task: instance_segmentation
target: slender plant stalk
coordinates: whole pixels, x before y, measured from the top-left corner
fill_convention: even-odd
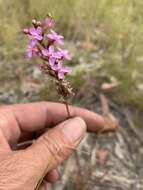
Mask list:
[[[67,117],[68,119],[72,117],[71,116],[69,108],[68,101],[66,99],[65,104],[67,112]]]

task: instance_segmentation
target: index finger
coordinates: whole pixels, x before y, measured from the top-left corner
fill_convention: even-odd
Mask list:
[[[13,118],[17,121],[14,123],[18,123],[18,124],[15,128],[14,125],[11,128],[10,123],[7,127],[7,130],[14,131],[12,137],[8,137],[17,139],[20,131],[32,132],[40,130],[49,127],[54,126],[63,121],[67,119],[67,113],[65,105],[60,103],[44,102],[38,102],[36,103],[20,104],[12,105],[1,107],[0,113],[1,115],[1,111],[6,111],[7,115],[13,115]],[[82,108],[75,107],[73,106],[69,106],[70,113],[72,117],[78,116],[83,118],[85,121],[87,125],[89,131],[95,132],[99,131],[104,128],[106,131],[106,129],[110,129],[110,127],[106,125],[106,123],[103,117],[98,114],[95,113]]]
[[[14,114],[19,124],[20,128],[24,131],[34,131],[48,127],[54,126],[63,121],[67,119],[67,111],[65,105],[60,103],[46,102],[38,102],[36,103],[20,104],[9,106],[9,108]],[[69,106],[69,109],[71,117],[75,117],[77,116],[82,117],[85,121],[87,125],[89,131],[97,132],[98,131],[104,127],[107,128],[104,118],[100,115],[90,111],[89,110],[73,106]]]

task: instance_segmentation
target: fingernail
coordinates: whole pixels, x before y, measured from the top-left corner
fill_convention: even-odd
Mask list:
[[[71,141],[71,143],[77,142],[77,143],[84,137],[86,130],[86,124],[83,119],[79,117],[74,117],[76,118],[70,119],[69,120],[65,122],[65,124],[62,129],[63,129],[63,132],[67,139]]]

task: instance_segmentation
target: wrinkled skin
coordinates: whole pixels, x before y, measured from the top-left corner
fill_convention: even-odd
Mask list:
[[[40,102],[38,103],[21,104],[17,105],[1,106],[0,109],[0,190],[34,190],[39,180],[47,169],[47,174],[45,178],[45,183],[41,185],[40,189],[46,189],[46,183],[51,183],[57,181],[59,178],[59,174],[57,169],[58,165],[68,157],[77,146],[83,138],[87,130],[91,132],[97,132],[104,128],[104,130],[109,130],[114,128],[107,125],[103,117],[99,115],[84,109],[70,106],[71,119],[66,119],[67,115],[65,105],[57,103]],[[26,148],[15,150],[12,148],[20,142],[31,140],[34,138],[33,134],[37,134],[37,138],[35,142]]]

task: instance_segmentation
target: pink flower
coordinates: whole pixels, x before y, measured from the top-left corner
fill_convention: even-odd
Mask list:
[[[52,56],[53,58],[55,53],[54,46],[49,46],[49,48],[47,49],[43,49],[42,52],[43,56],[48,57]]]
[[[71,73],[71,69],[69,67],[65,67],[63,66],[63,62],[62,61],[58,61],[58,63],[54,63],[54,62],[50,65],[52,70],[56,72],[57,72],[58,76],[58,77],[60,80],[64,80],[65,76],[65,74],[69,73],[70,71]]]
[[[69,60],[71,60],[71,57],[68,50],[63,50],[65,49],[58,48],[59,51],[57,52],[58,56],[62,59],[63,58]]]
[[[38,50],[36,47],[33,47],[36,45],[37,41],[35,40],[31,40],[30,43],[27,48],[27,55],[30,60],[33,56],[34,56],[38,54],[39,51]]]
[[[54,65],[56,61],[56,59],[54,57],[50,57],[49,60],[49,64],[52,69]]]
[[[47,35],[49,39],[50,40],[57,43],[58,44],[63,45],[64,43],[64,37],[56,33],[55,31],[51,30],[51,33]]]
[[[62,57],[57,53],[55,51],[54,46],[51,45],[51,47],[50,45],[48,49],[43,49],[42,52],[43,56],[56,59],[60,59]]]
[[[39,27],[35,28],[34,27],[29,29],[29,36],[31,39],[35,39],[39,41],[41,41],[43,38],[42,33],[42,29],[39,25]]]
[[[50,28],[54,26],[55,24],[55,22],[53,18],[49,16],[46,16],[46,17],[44,21],[44,25],[46,28]]]
[[[49,65],[51,66],[57,61],[55,60],[60,58],[55,51],[54,46],[49,46],[49,48],[47,49],[43,49],[42,51],[42,55],[46,57],[48,57]]]

